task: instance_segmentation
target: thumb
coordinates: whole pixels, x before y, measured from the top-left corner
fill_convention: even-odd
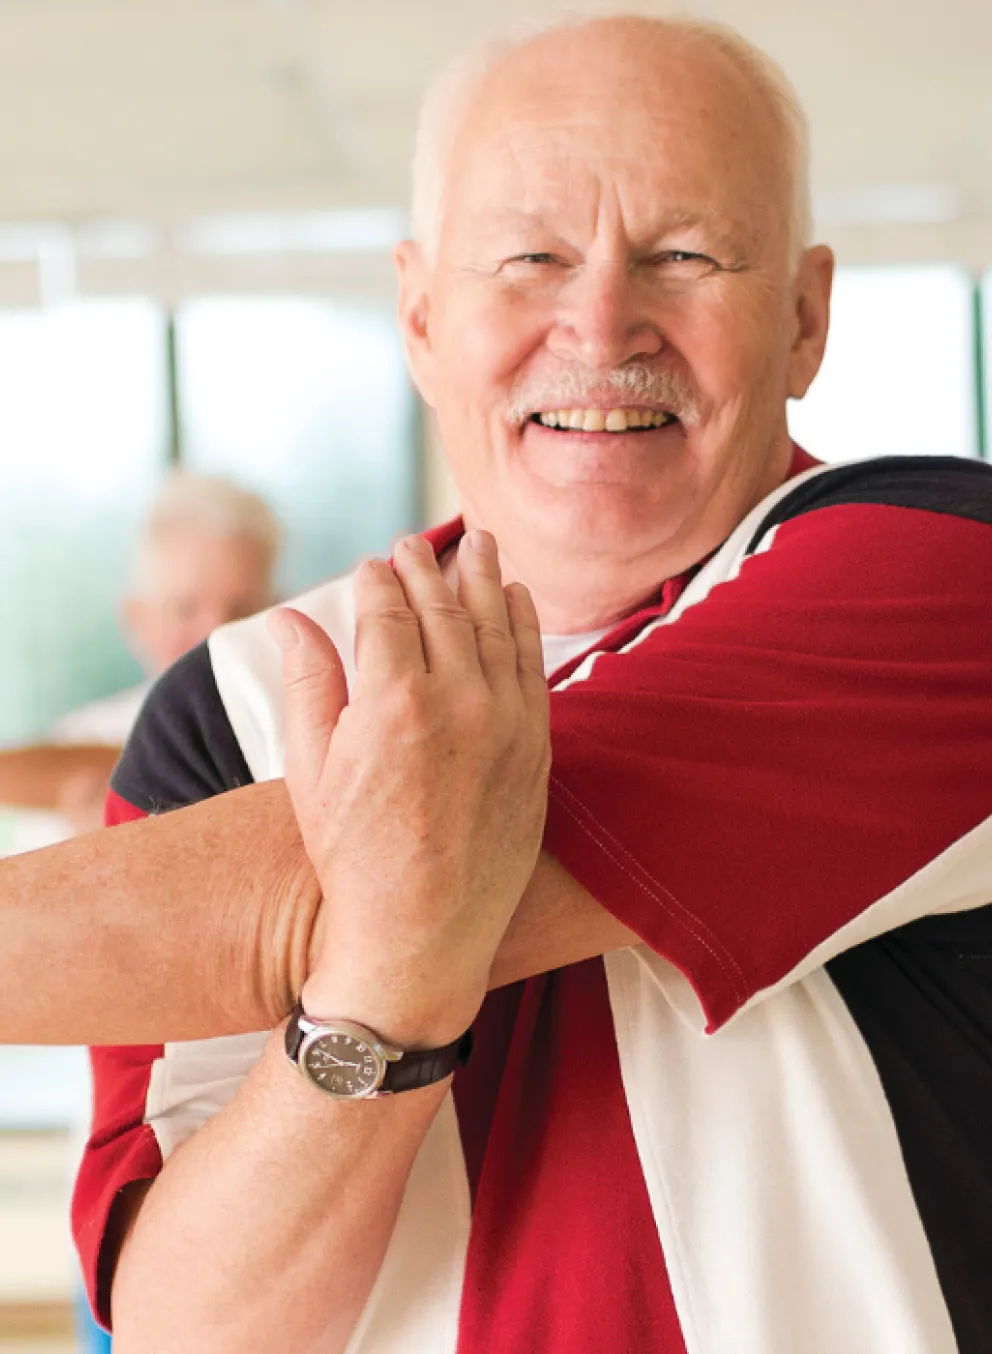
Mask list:
[[[331,639],[316,622],[295,609],[280,607],[271,613],[267,622],[269,632],[282,652],[282,670],[285,706],[285,728],[286,738],[285,777],[295,807],[298,796],[311,793],[318,785],[326,760],[334,727],[348,699],[347,683],[341,659]]]

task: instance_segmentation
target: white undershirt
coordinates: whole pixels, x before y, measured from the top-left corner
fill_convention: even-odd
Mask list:
[[[615,627],[609,626],[605,628],[580,634],[566,635],[542,635],[542,643],[546,675],[550,677],[556,670],[593,646]]]
[[[609,627],[579,634],[563,635],[542,634],[542,644],[545,673],[549,677],[559,668],[594,645],[615,627]],[[457,542],[448,546],[438,557],[445,580],[453,590],[457,590]]]

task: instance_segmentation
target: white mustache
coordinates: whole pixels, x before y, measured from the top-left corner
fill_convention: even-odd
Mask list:
[[[567,370],[523,384],[513,395],[507,416],[509,422],[517,427],[534,413],[562,409],[594,407],[606,397],[617,397],[617,407],[662,406],[671,412],[686,426],[699,420],[698,404],[688,382],[676,372],[654,369],[643,364],[633,363],[591,379],[590,373]]]

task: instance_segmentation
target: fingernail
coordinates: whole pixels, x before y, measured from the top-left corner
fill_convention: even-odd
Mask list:
[[[425,555],[432,552],[428,542],[421,535],[412,535],[405,538],[402,543],[405,548],[415,555]]]
[[[469,545],[475,552],[485,556],[493,556],[495,552],[495,541],[491,534],[485,531],[476,529],[469,532],[467,537]]]
[[[282,612],[277,611],[268,616],[267,627],[271,636],[278,647],[284,653],[288,653],[298,645],[302,638],[302,633],[300,628],[293,618]]]

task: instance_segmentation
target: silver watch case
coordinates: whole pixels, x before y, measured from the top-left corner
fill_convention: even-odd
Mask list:
[[[389,1093],[380,1091],[389,1065],[402,1059],[403,1051],[384,1044],[373,1031],[355,1022],[340,1020],[315,1022],[302,1015],[298,1019],[302,1038],[296,1056],[297,1067],[306,1080],[324,1094],[333,1099],[348,1101],[374,1098]]]

